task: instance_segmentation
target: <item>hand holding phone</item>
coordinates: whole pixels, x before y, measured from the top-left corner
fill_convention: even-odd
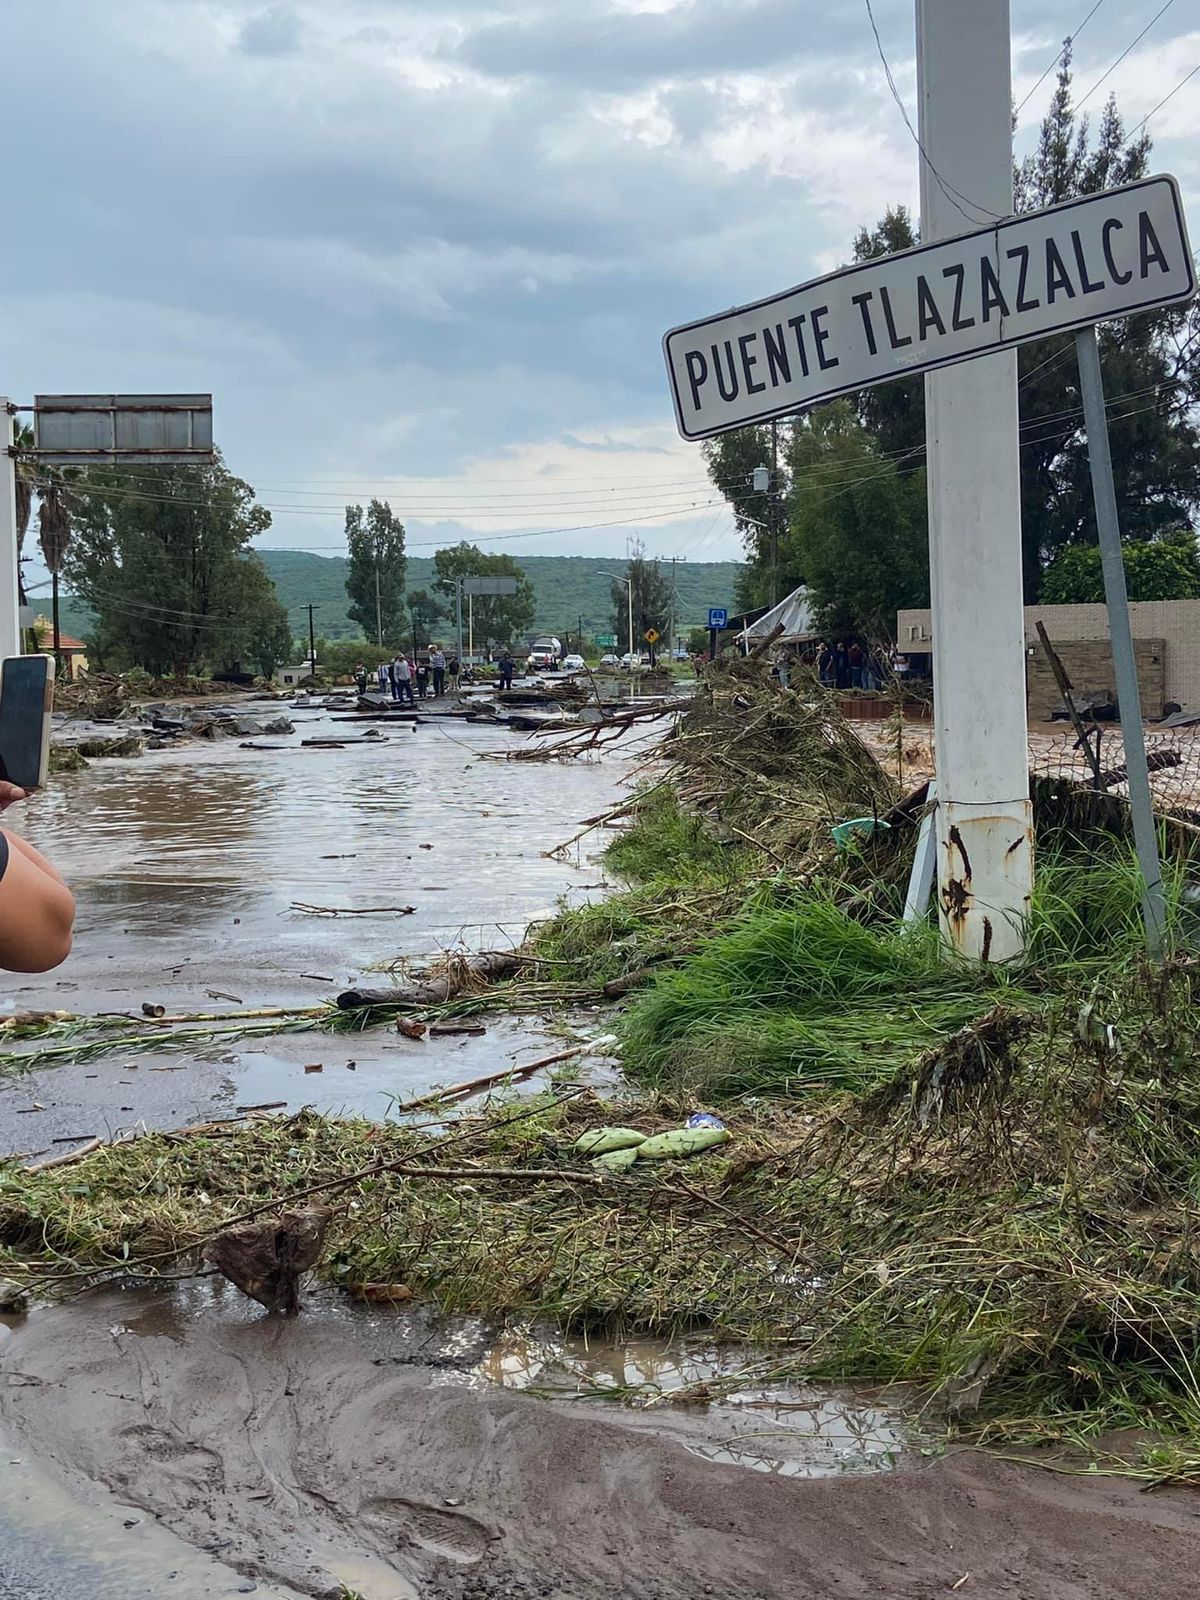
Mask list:
[[[5,658],[0,666],[0,809],[20,796],[6,792],[5,784],[26,791],[44,786],[48,769],[53,694],[54,660],[47,654]]]

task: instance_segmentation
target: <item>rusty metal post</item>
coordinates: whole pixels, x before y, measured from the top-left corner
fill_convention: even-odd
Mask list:
[[[934,663],[939,905],[942,933],[953,950],[972,959],[1000,961],[1022,954],[1033,878],[1032,817],[1029,795],[1015,351],[1005,351],[925,375]],[[1010,32],[1008,0],[916,0],[922,242],[952,237],[1012,213],[1012,176]]]
[[[1144,884],[1143,911],[1148,950],[1155,961],[1162,958],[1166,931],[1165,903],[1148,767],[1109,444],[1106,411],[1096,332],[1093,324],[1077,331],[1075,338],[1109,626],[1136,853]]]

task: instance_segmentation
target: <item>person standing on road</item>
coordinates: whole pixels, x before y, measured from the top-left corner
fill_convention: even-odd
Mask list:
[[[514,661],[510,650],[505,647],[498,660],[500,691],[511,690],[513,685],[514,667]]]
[[[393,697],[399,703],[415,704],[412,683],[412,667],[408,659],[402,655],[397,655],[392,664],[393,688]]]
[[[457,654],[453,654],[448,658],[447,667],[450,693],[456,694],[459,686],[460,662]]]
[[[428,655],[422,657],[418,655],[415,665],[415,679],[418,698],[422,701],[426,699],[429,688],[430,664]]]
[[[444,692],[447,661],[445,654],[438,645],[433,645],[429,658],[433,681],[433,693],[435,698],[441,697]]]
[[[353,677],[356,688],[359,694],[365,694],[368,682],[368,674],[364,663],[360,661],[356,665],[354,669]]]
[[[856,640],[850,642],[847,653],[847,660],[849,671],[849,686],[853,689],[862,689],[864,685],[864,652],[860,643]]]
[[[377,669],[377,677],[379,693],[386,696],[392,692],[390,665],[385,661],[380,663]]]

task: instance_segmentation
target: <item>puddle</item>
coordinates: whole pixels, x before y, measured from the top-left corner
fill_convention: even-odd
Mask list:
[[[603,1419],[650,1427],[677,1439],[688,1451],[707,1460],[783,1476],[814,1476],[890,1469],[914,1440],[896,1413],[873,1398],[851,1392],[791,1385],[763,1385],[754,1375],[763,1358],[754,1352],[693,1339],[608,1343],[576,1337],[538,1337],[510,1331],[496,1342],[469,1375],[473,1381],[534,1393],[554,1403],[593,1403]],[[703,1386],[719,1383],[719,1397],[705,1401]]]

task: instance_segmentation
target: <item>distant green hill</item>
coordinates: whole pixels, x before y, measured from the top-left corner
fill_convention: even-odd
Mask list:
[[[584,633],[608,632],[612,621],[610,582],[599,569],[621,570],[621,563],[601,556],[523,556],[520,561],[537,595],[536,630],[560,635],[577,630],[582,615]],[[259,552],[287,610],[295,637],[306,638],[308,626],[307,604],[316,605],[316,633],[330,639],[354,638],[362,631],[348,619],[344,583],[346,559],[300,551],[264,550]],[[679,563],[675,569],[678,603],[677,623],[680,630],[705,623],[709,606],[731,607],[739,566],[738,562]],[[409,557],[407,572],[408,589],[432,589],[433,558]],[[63,630],[84,637],[91,621],[86,609],[64,596]]]

